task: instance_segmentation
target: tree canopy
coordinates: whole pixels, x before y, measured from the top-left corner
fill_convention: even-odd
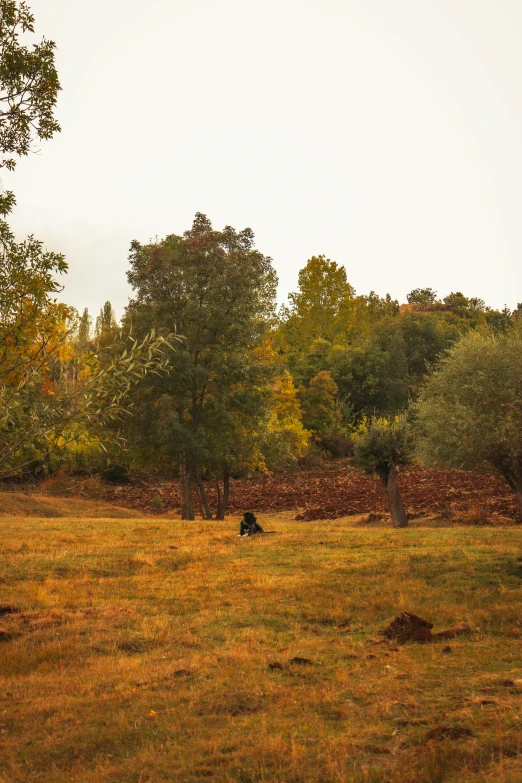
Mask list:
[[[20,37],[34,32],[34,18],[26,3],[15,0],[0,0],[0,168],[15,169],[17,156],[26,156],[31,150],[35,139],[48,140],[61,129],[53,114],[60,86],[54,60],[55,43],[45,39],[31,47],[21,43]],[[14,204],[14,195],[10,192],[0,195],[0,214],[6,216]]]
[[[450,350],[421,393],[416,409],[419,451],[425,463],[468,468],[488,465],[503,475],[515,491],[522,508],[522,337],[517,329],[506,335],[495,335],[473,332],[462,339]]]
[[[273,375],[271,354],[262,342],[274,315],[275,294],[277,279],[270,259],[254,248],[254,234],[249,228],[238,231],[229,226],[218,232],[205,215],[197,212],[191,229],[182,236],[170,235],[161,241],[147,245],[132,242],[129,279],[135,293],[126,313],[126,321],[140,334],[154,326],[183,334],[179,350],[171,356],[171,373],[142,389],[142,425],[134,433],[135,442],[145,445],[152,442],[179,467],[184,501],[184,516],[194,518],[193,489],[197,485],[202,493],[201,477],[203,473],[223,480],[223,502],[217,514],[224,515],[230,474],[255,458],[256,432],[268,415],[265,402],[271,394],[269,382]]]

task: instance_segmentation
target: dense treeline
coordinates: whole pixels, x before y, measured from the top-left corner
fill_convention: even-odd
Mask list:
[[[102,364],[120,353],[127,334],[141,340],[154,329],[157,334],[177,333],[179,342],[167,358],[168,372],[146,374],[127,395],[135,415],[124,420],[119,417],[106,433],[86,427],[84,437],[46,463],[52,469],[59,464],[103,471],[106,475],[121,478],[131,469],[158,469],[180,476],[184,517],[194,519],[196,498],[204,516],[225,517],[231,478],[258,470],[286,470],[298,464],[309,466],[350,454],[366,470],[377,470],[392,507],[398,508],[396,524],[406,524],[395,482],[398,466],[413,454],[411,419],[431,373],[466,335],[474,334],[495,341],[520,333],[522,307],[513,312],[490,309],[483,301],[454,291],[440,301],[431,289],[412,289],[406,305],[374,293],[359,296],[349,282],[345,268],[323,256],[311,257],[299,274],[297,290],[289,295],[289,303],[276,310],[276,275],[270,259],[255,249],[251,229],[216,231],[207,217],[198,213],[190,230],[147,245],[132,242],[128,278],[135,292],[119,325],[108,301],[94,323],[87,311],[69,317],[69,363],[80,365],[85,356],[95,353]],[[207,495],[208,481],[217,485],[218,506],[211,510]]]
[[[231,479],[255,471],[280,470],[320,464],[329,459],[350,455],[365,471],[375,471],[383,483],[395,526],[407,524],[396,482],[397,470],[417,452],[425,461],[456,465],[488,464],[502,473],[521,499],[519,423],[522,394],[520,338],[522,306],[514,312],[492,310],[481,300],[454,291],[440,301],[431,289],[412,289],[406,305],[374,293],[357,295],[343,266],[322,256],[311,257],[299,274],[298,289],[289,295],[289,303],[276,310],[276,275],[270,259],[255,249],[252,230],[214,229],[207,216],[198,213],[190,230],[147,245],[132,242],[128,278],[135,292],[119,324],[108,301],[96,319],[55,302],[56,273],[63,270],[62,258],[43,253],[41,247],[4,242],[5,273],[1,280],[3,321],[1,331],[4,414],[2,422],[2,474],[7,476],[47,474],[59,468],[99,471],[111,479],[124,479],[132,470],[157,469],[179,476],[185,519],[195,518],[195,500],[205,518],[225,518]],[[456,361],[460,372],[457,388],[466,390],[465,347],[474,337],[480,356],[511,346],[511,369],[503,374],[496,367],[491,385],[496,389],[498,375],[506,392],[494,410],[500,411],[499,431],[510,410],[509,434],[493,455],[497,434],[480,435],[466,455],[450,435],[442,436],[447,411],[456,406],[453,432],[460,432],[460,444],[469,442],[463,423],[480,433],[479,418],[492,420],[490,409],[496,393],[489,388],[469,397],[467,413],[456,396],[457,380],[436,403],[434,389],[445,362]],[[19,311],[13,305],[20,293],[19,281],[24,280],[26,304]],[[209,481],[217,487],[217,508],[211,509],[208,497]],[[472,377],[489,374],[487,365],[469,372]],[[440,447],[442,438],[454,444],[451,450]],[[478,398],[486,407],[478,413]]]
[[[322,256],[312,256],[299,274],[298,287],[278,313],[275,300],[277,279],[271,260],[255,248],[252,230],[214,229],[207,216],[198,213],[190,230],[147,245],[132,242],[128,278],[135,292],[119,324],[108,301],[96,319],[57,302],[58,276],[68,269],[62,255],[46,251],[34,237],[17,243],[6,221],[16,201],[11,192],[0,194],[0,478],[42,475],[61,467],[102,471],[108,478],[122,478],[134,468],[157,468],[180,476],[183,518],[193,519],[197,497],[204,516],[225,517],[231,478],[253,471],[280,470],[348,455],[363,469],[376,472],[384,486],[394,526],[407,524],[396,481],[399,466],[416,455],[424,461],[463,466],[486,465],[502,474],[522,502],[522,304],[513,312],[489,308],[481,299],[452,291],[440,300],[431,288],[412,289],[404,305],[388,296],[356,294],[343,266]],[[52,41],[25,45],[35,22],[25,2],[0,0],[0,168],[15,169],[16,157],[29,154],[34,139],[50,139],[60,128],[53,115],[59,85]],[[211,510],[206,490],[210,480],[217,486],[218,508]]]

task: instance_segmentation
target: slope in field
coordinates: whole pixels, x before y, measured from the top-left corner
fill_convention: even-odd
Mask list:
[[[10,492],[1,492],[0,515],[19,517],[68,518],[88,517],[95,518],[130,518],[142,515],[138,510],[118,507],[109,502],[102,503],[85,499],[68,497],[54,497],[41,494]]]

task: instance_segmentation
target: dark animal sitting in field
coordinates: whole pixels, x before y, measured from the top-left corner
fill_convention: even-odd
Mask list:
[[[255,515],[251,512],[246,512],[240,524],[240,536],[250,536],[255,534],[264,532],[260,525],[257,522]]]

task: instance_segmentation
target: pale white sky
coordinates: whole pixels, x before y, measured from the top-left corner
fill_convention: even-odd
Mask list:
[[[93,315],[110,298],[120,316],[130,293],[126,280],[128,248],[133,237],[143,242],[190,228],[195,211],[205,212],[217,227],[253,228],[259,249],[272,257],[280,279],[280,301],[296,287],[297,273],[311,255],[322,253],[344,265],[358,294],[373,290],[402,300],[413,287],[431,286],[442,296],[456,290],[485,299],[492,307],[515,306],[522,298],[522,3],[518,0],[149,0],[28,0],[36,19],[37,33],[55,40],[62,91],[56,112],[63,132],[2,177],[3,185],[14,190],[19,202],[11,222],[19,236],[32,232],[52,249],[65,252],[70,266],[63,298],[80,309],[87,305]]]

